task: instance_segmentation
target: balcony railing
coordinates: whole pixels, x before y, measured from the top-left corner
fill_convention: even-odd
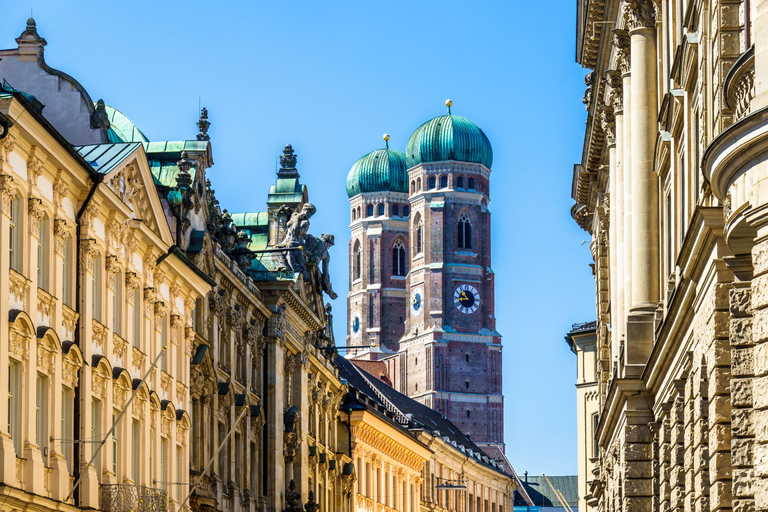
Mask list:
[[[136,485],[122,484],[116,484],[112,485],[101,485],[102,498],[101,509],[107,512],[167,512],[167,494],[165,490]]]

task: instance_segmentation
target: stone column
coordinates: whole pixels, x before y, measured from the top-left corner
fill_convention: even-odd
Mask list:
[[[657,113],[656,46],[655,16],[653,0],[631,0],[626,6],[627,21],[630,30],[632,79],[631,102],[631,146],[632,235],[632,299],[628,320],[625,352],[626,356],[626,375],[639,376],[650,353],[653,341],[653,322],[659,296],[659,264],[658,181],[653,168]]]
[[[612,335],[611,357],[616,358],[619,352],[620,340],[624,332],[624,230],[624,145],[623,134],[624,116],[622,78],[619,71],[609,71],[608,78],[610,88],[609,93],[609,102],[613,107],[615,123],[615,147],[614,151],[615,163],[611,170],[610,181],[611,185],[610,206],[611,217],[610,224],[611,229],[610,246],[612,257],[611,289]]]
[[[266,495],[266,512],[277,512],[282,510],[285,491],[284,476],[285,478],[284,459],[283,434],[284,428],[283,417],[284,405],[283,400],[284,394],[283,387],[285,383],[279,370],[284,368],[284,360],[283,347],[285,331],[285,314],[284,309],[280,309],[278,313],[269,319],[269,337],[265,338],[266,349],[267,387],[262,396],[269,397],[265,404],[265,416],[266,422],[264,431],[267,438],[267,451],[268,469]]]
[[[617,348],[618,342],[616,326],[618,322],[617,314],[618,290],[616,286],[618,265],[618,248],[617,237],[619,231],[617,227],[620,219],[614,201],[617,195],[617,181],[618,183],[616,128],[614,111],[612,107],[606,106],[600,112],[600,122],[605,138],[609,159],[609,227],[608,231],[609,288],[611,307],[610,311],[611,337],[610,343],[612,347]],[[613,353],[617,353],[614,349]]]
[[[622,229],[620,234],[622,258],[620,263],[621,287],[623,294],[621,301],[619,335],[626,342],[626,327],[627,313],[632,300],[632,277],[631,273],[632,263],[632,192],[631,183],[632,169],[631,165],[632,131],[630,48],[630,40],[626,31],[616,31],[614,42],[617,49],[617,63],[621,74],[622,82],[621,92],[622,114],[621,147],[622,151],[621,162],[621,172],[622,188],[620,192],[622,203],[621,207],[623,219]],[[624,361],[619,363],[623,367]]]

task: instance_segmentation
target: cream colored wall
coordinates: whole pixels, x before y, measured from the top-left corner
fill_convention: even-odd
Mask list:
[[[577,379],[576,388],[577,410],[577,428],[578,482],[579,510],[584,511],[588,510],[585,497],[589,492],[589,484],[594,477],[591,471],[598,465],[594,453],[595,445],[593,421],[595,415],[599,414],[599,403],[598,399],[595,360],[596,362],[596,337],[594,331],[583,335],[573,335],[573,343],[576,348],[577,364]]]
[[[154,488],[186,477],[187,456],[189,419],[185,413],[177,421],[177,411],[188,411],[188,317],[200,283],[191,281],[188,269],[174,266],[169,260],[157,265],[155,260],[169,249],[135,220],[130,206],[122,202],[105,182],[100,185],[82,219],[79,241],[77,237],[75,213],[91,187],[85,169],[28,115],[23,118],[20,104],[5,100],[0,109],[18,120],[7,138],[0,140],[0,226],[4,234],[9,232],[11,197],[19,201],[21,214],[18,220],[21,242],[18,272],[9,269],[9,236],[0,237],[0,311],[20,310],[10,325],[7,314],[0,315],[0,397],[9,394],[8,364],[17,364],[18,377],[9,383],[17,392],[19,429],[14,440],[8,430],[8,407],[0,407],[0,479],[31,494],[63,501],[74,483],[66,456],[74,445],[61,432],[63,411],[73,419],[75,385],[79,383],[81,420],[85,438],[90,438],[93,401],[100,400],[99,440],[104,437],[132,394],[132,379],[140,379],[163,346],[159,326],[168,321],[167,370],[154,370],[116,427],[117,458],[110,438],[96,456],[101,472],[92,467],[85,472],[79,489],[81,506],[99,508],[100,484],[139,484]],[[64,273],[69,273],[73,298],[78,285],[82,291],[80,304],[63,305]],[[132,311],[141,307],[141,344],[132,348]],[[37,415],[37,375],[48,377],[41,416]],[[100,321],[93,319],[94,270],[99,273]],[[99,444],[82,444],[80,463],[83,467]],[[132,446],[132,421],[141,425],[142,447]],[[159,473],[161,439],[167,439],[168,451],[163,475]],[[42,274],[48,276],[47,283],[38,282],[38,252],[48,260]],[[141,452],[138,482],[133,480],[133,451]],[[169,486],[170,510],[174,510],[181,493]],[[36,439],[38,423],[47,425],[46,439]],[[81,247],[80,276],[75,272],[78,243]],[[39,226],[48,242],[38,251]],[[118,336],[113,319],[115,302],[119,308]],[[140,289],[140,304],[133,304],[132,289]],[[69,243],[72,258],[65,267],[64,252]],[[115,297],[116,282],[124,292]],[[182,466],[177,468],[177,448]],[[73,424],[67,437],[79,427]]]

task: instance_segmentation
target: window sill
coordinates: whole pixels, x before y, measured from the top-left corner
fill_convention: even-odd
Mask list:
[[[407,276],[394,275],[390,277],[392,278],[390,279],[401,281],[405,281]]]
[[[476,257],[477,255],[478,254],[470,250],[462,249],[460,249],[455,252],[456,255],[467,256]]]

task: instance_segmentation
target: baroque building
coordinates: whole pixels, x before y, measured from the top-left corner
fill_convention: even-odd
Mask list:
[[[8,510],[165,510],[278,511],[306,503],[312,510],[349,511],[355,478],[347,423],[340,422],[338,410],[346,388],[335,367],[330,305],[324,304],[323,293],[335,298],[328,272],[332,235],[313,236],[309,230],[314,207],[296,169],[296,153],[287,145],[264,212],[231,214],[220,206],[206,174],[213,163],[207,110],[203,109],[192,140],[152,141],[121,112],[100,100],[95,103],[78,81],[44,63],[44,41],[30,17],[15,49],[0,51],[0,200],[0,310],[0,394],[9,406],[0,408],[0,494]]]
[[[765,138],[768,72],[768,53],[762,49],[768,29],[768,1],[709,0],[682,2],[670,0],[578,1],[577,61],[590,70],[584,99],[588,113],[583,155],[573,174],[573,216],[580,226],[591,233],[596,284],[595,373],[598,407],[594,472],[583,492],[587,505],[600,510],[768,510],[766,391],[766,262],[765,181],[767,156]]]
[[[389,148],[389,137],[385,135],[386,147],[365,155],[354,164],[346,180],[351,209],[350,290],[348,297],[348,339],[353,346],[352,359],[385,360],[389,377],[396,389],[441,413],[493,458],[504,462],[501,338],[495,328],[494,279],[490,258],[490,177],[493,154],[490,142],[481,129],[464,117],[451,115],[451,101],[447,101],[448,113],[423,123],[410,137],[405,153]]]

